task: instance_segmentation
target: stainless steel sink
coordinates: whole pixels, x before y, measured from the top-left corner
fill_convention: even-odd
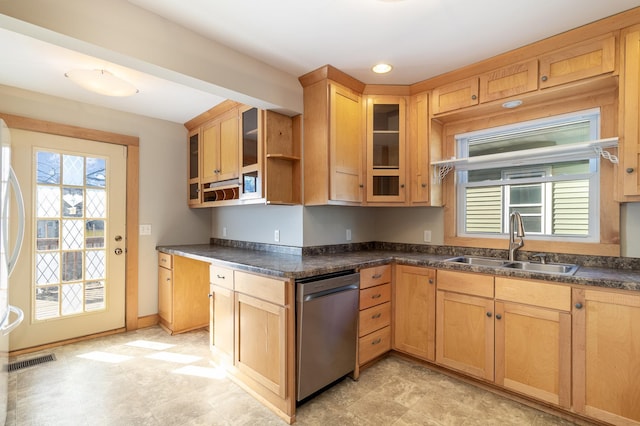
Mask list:
[[[510,261],[502,259],[470,256],[459,256],[444,260],[450,262],[464,264],[497,268],[506,268],[530,272],[564,275],[572,275],[578,270],[578,265],[570,264],[566,264],[548,263],[544,264],[540,263],[523,261]]]
[[[445,262],[450,262],[461,263],[480,266],[485,266],[500,267],[509,262],[505,261],[507,260],[493,258],[477,257],[465,256],[453,257],[455,258],[446,259]]]
[[[512,263],[505,263],[502,267],[521,270],[526,271],[535,272],[556,274],[567,275],[571,275],[575,273],[578,268],[578,265],[568,264],[547,264],[528,262],[514,262]]]

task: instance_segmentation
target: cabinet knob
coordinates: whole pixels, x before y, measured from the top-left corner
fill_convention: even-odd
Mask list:
[[[364,188],[364,185],[363,184],[359,184],[359,185],[360,188]]]
[[[428,282],[430,284],[434,284],[434,280],[433,279],[429,279]]]
[[[405,186],[405,184],[401,184],[400,187],[400,188],[404,188]]]
[[[426,188],[427,186],[427,184],[426,183],[422,183],[421,186],[422,188]]]
[[[634,168],[629,167],[629,168],[626,169],[626,173],[630,174],[634,172]]]
[[[210,292],[208,295],[209,298],[212,298],[213,296],[212,292],[211,294]]]
[[[543,75],[541,78],[542,81],[545,82],[549,79],[548,78],[546,75]]]
[[[472,101],[473,100],[476,100],[477,98],[477,94],[476,96],[475,94],[471,96]]]
[[[582,309],[583,306],[582,303],[579,302],[575,304],[575,308],[578,309]]]
[[[501,314],[496,314],[495,318],[498,320],[501,320],[502,317]]]
[[[490,311],[486,313],[486,316],[490,318],[492,317],[492,311],[491,313]]]

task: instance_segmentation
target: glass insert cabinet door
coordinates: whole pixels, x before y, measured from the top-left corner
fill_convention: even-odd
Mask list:
[[[405,201],[405,119],[406,101],[404,97],[388,96],[377,96],[367,98],[367,156],[368,178],[367,201],[400,202]]]
[[[259,198],[262,196],[261,173],[262,143],[262,138],[260,130],[261,122],[260,111],[256,108],[252,107],[248,107],[240,110],[241,144],[241,160],[242,170],[240,183],[241,191],[240,198]]]

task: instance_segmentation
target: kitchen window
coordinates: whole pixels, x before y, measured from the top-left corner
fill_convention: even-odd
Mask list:
[[[592,147],[598,144],[600,124],[600,109],[585,111],[456,135],[458,158],[455,163],[457,203],[459,207],[457,221],[457,235],[467,237],[487,237],[504,238],[508,232],[508,217],[514,211],[520,211],[528,238],[582,242],[599,242],[600,168],[600,152]]]

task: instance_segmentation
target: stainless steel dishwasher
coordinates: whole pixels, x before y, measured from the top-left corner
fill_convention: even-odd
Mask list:
[[[337,273],[297,280],[296,290],[297,364],[297,401],[301,400],[353,371],[356,363],[357,334],[359,290],[359,273],[351,271]]]

